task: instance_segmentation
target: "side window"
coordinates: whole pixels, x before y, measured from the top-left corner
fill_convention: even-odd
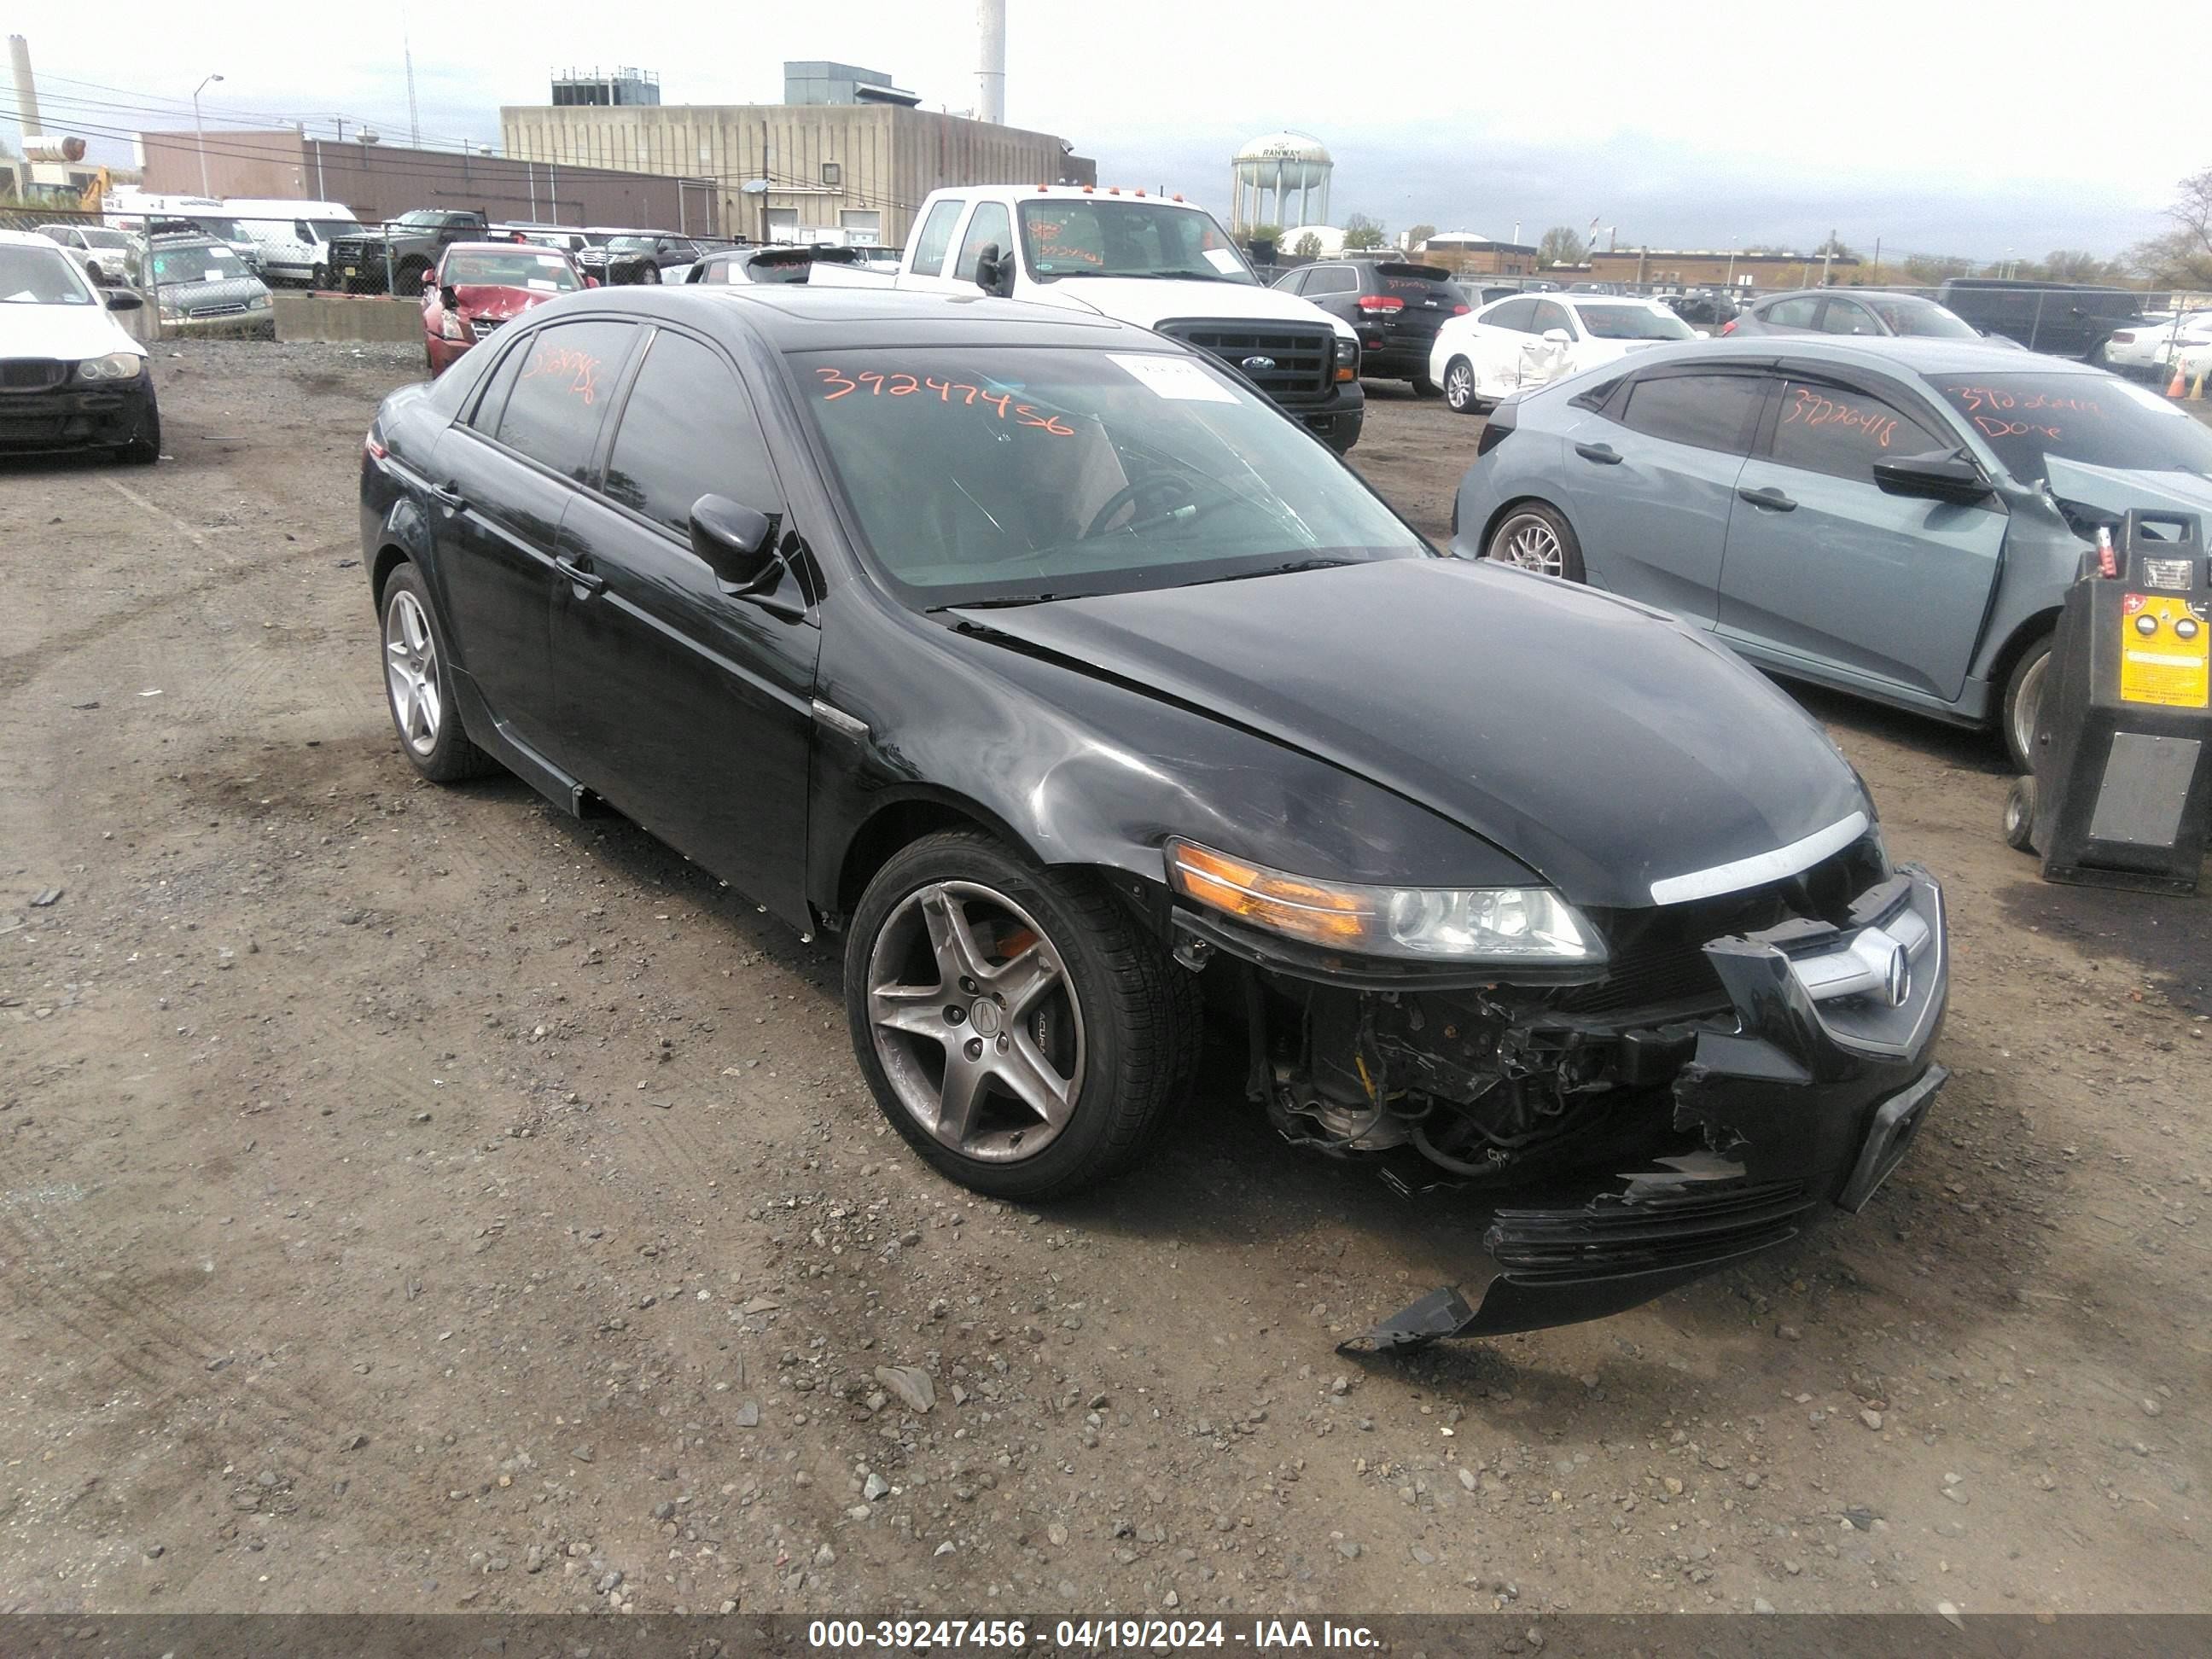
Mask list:
[[[1620,418],[1629,429],[1668,441],[1741,455],[1748,451],[1752,428],[1768,381],[1755,374],[1662,375],[1637,381],[1630,387],[1628,399]]]
[[[1762,321],[1779,327],[1812,329],[1820,302],[1820,296],[1801,296],[1778,302],[1759,314]]]
[[[954,228],[966,204],[963,200],[954,198],[939,201],[929,212],[915,240],[915,251],[912,270],[914,275],[940,276]]]
[[[1554,301],[1542,301],[1535,304],[1530,331],[1540,335],[1553,329],[1564,330],[1571,338],[1579,337],[1579,333],[1571,319],[1566,307]]]
[[[486,385],[467,423],[488,438],[495,433],[499,421],[521,366],[530,351],[530,341],[526,338],[514,342],[486,379]]]
[[[581,482],[586,476],[609,400],[634,339],[635,325],[620,321],[587,320],[539,328],[509,356],[517,363],[512,389],[497,416],[495,436],[501,443],[564,476]]]
[[[1826,301],[1820,324],[1820,331],[1834,335],[1878,335],[1881,331],[1865,308],[1851,301],[1831,298]]]
[[[1535,300],[1525,297],[1505,301],[1486,313],[1481,320],[1490,326],[1522,332],[1531,332],[1538,303]]]
[[[1002,254],[1012,246],[1011,222],[1007,209],[1000,203],[988,201],[979,203],[968,226],[953,275],[960,280],[972,281],[975,276],[979,257],[984,246],[995,243]]]
[[[313,245],[317,240],[312,228],[305,220],[295,220],[292,228],[294,239],[302,244]]]
[[[1352,267],[1340,265],[1329,269],[1322,278],[1316,280],[1315,287],[1318,291],[1334,293],[1357,293],[1361,286],[1361,274]]]
[[[1950,441],[1938,440],[1920,422],[1883,399],[1862,392],[1792,379],[1785,381],[1771,444],[1771,458],[1777,464],[1869,483],[1872,463],[1881,459],[1919,454],[1954,447]]]
[[[680,535],[686,533],[692,506],[703,494],[718,494],[771,515],[782,505],[758,425],[739,379],[719,354],[690,337],[664,330],[655,334],[628,398],[607,462],[603,489],[608,497]]]
[[[1286,272],[1274,281],[1272,286],[1278,289],[1295,294],[1302,291],[1307,273],[1304,267]]]

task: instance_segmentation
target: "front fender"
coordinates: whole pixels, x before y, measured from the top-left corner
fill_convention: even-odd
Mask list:
[[[810,836],[809,897],[821,914],[836,915],[847,854],[881,815],[921,800],[941,803],[988,824],[1042,864],[1090,866],[1132,877],[1164,895],[1164,840],[1176,835],[1290,872],[1381,884],[1397,882],[1472,887],[1538,884],[1528,867],[1464,828],[1335,765],[1274,739],[1133,686],[926,619],[889,617],[862,601],[825,611],[821,696],[830,710],[818,726]]]

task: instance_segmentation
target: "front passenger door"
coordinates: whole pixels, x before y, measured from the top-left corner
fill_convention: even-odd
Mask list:
[[[554,605],[553,653],[561,668],[563,735],[582,781],[626,815],[797,927],[810,926],[805,885],[808,770],[818,633],[796,563],[787,564],[773,592],[752,598],[728,593],[690,544],[689,514],[699,496],[719,494],[772,518],[787,558],[799,548],[754,407],[732,362],[707,341],[664,325],[655,330],[617,416],[598,493],[581,495],[561,529],[570,573]]]
[[[1719,632],[1753,646],[1785,672],[1792,659],[1839,672],[1844,677],[1952,701],[1960,694],[1996,578],[2008,518],[1994,495],[1969,507],[1886,495],[1873,482],[1875,460],[1959,448],[1960,441],[1937,414],[1874,386],[1806,374],[1786,376],[1765,423],[1769,434],[1737,478],[1738,503],[1730,519],[1719,610]]]

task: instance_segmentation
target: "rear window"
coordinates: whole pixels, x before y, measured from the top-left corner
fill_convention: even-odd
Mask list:
[[[1442,269],[1388,263],[1376,264],[1374,274],[1381,294],[1413,300],[1437,297],[1457,301],[1459,296],[1449,280],[1449,272]]]
[[[2212,430],[2150,392],[2110,375],[2027,373],[1931,377],[1942,397],[1985,439],[2014,477],[2030,483],[2045,480],[2047,456],[2114,469],[2179,471],[2212,477]]]
[[[1696,338],[1695,331],[1680,318],[1662,308],[1642,305],[1577,303],[1573,307],[1586,332],[1593,338],[1620,340],[1673,340]]]

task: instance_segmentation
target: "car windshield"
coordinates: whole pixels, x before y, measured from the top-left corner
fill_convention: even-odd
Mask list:
[[[1598,304],[1577,302],[1574,308],[1587,333],[1593,338],[1613,340],[1674,340],[1697,337],[1694,331],[1680,318],[1661,307],[1639,304]]]
[[[1024,258],[1032,275],[1040,282],[1087,276],[1224,281],[1257,287],[1258,280],[1212,215],[1194,207],[1154,201],[1087,198],[1024,201],[1018,212]]]
[[[446,286],[495,286],[549,292],[566,292],[579,289],[581,285],[567,260],[559,255],[520,249],[514,252],[468,252],[450,253],[442,267],[441,280]]]
[[[655,248],[655,240],[650,236],[635,235],[618,235],[610,238],[606,245],[611,252],[634,252],[652,253]]]
[[[1851,297],[1869,308],[1893,335],[1952,338],[1979,338],[1978,332],[1946,308],[1932,301],[1914,297],[1858,295]]]
[[[247,240],[247,234],[237,219],[195,214],[189,216],[191,223],[205,234],[229,241]]]
[[[976,347],[794,353],[790,362],[877,566],[907,601],[925,608],[980,603],[1011,604],[1181,586],[1320,565],[1428,556],[1426,544],[1321,446],[1225,375],[1182,355],[1056,348]]]
[[[416,210],[403,213],[394,222],[400,226],[435,228],[443,226],[447,222],[447,215],[443,210]]]
[[[88,246],[96,247],[129,249],[132,245],[132,239],[125,232],[95,228],[85,229],[82,232]]]
[[[2109,375],[2022,373],[1932,377],[1944,398],[1990,444],[2009,473],[2025,483],[2045,481],[2047,456],[2114,469],[2187,472],[2212,477],[2212,429],[2148,391]]]
[[[71,260],[56,247],[0,245],[0,303],[90,306],[98,302]]]
[[[319,219],[308,222],[317,236],[325,240],[359,233],[362,228],[357,222],[345,220]]]
[[[233,250],[219,244],[205,244],[157,250],[153,258],[154,276],[156,285],[222,281],[246,278],[249,274]]]

